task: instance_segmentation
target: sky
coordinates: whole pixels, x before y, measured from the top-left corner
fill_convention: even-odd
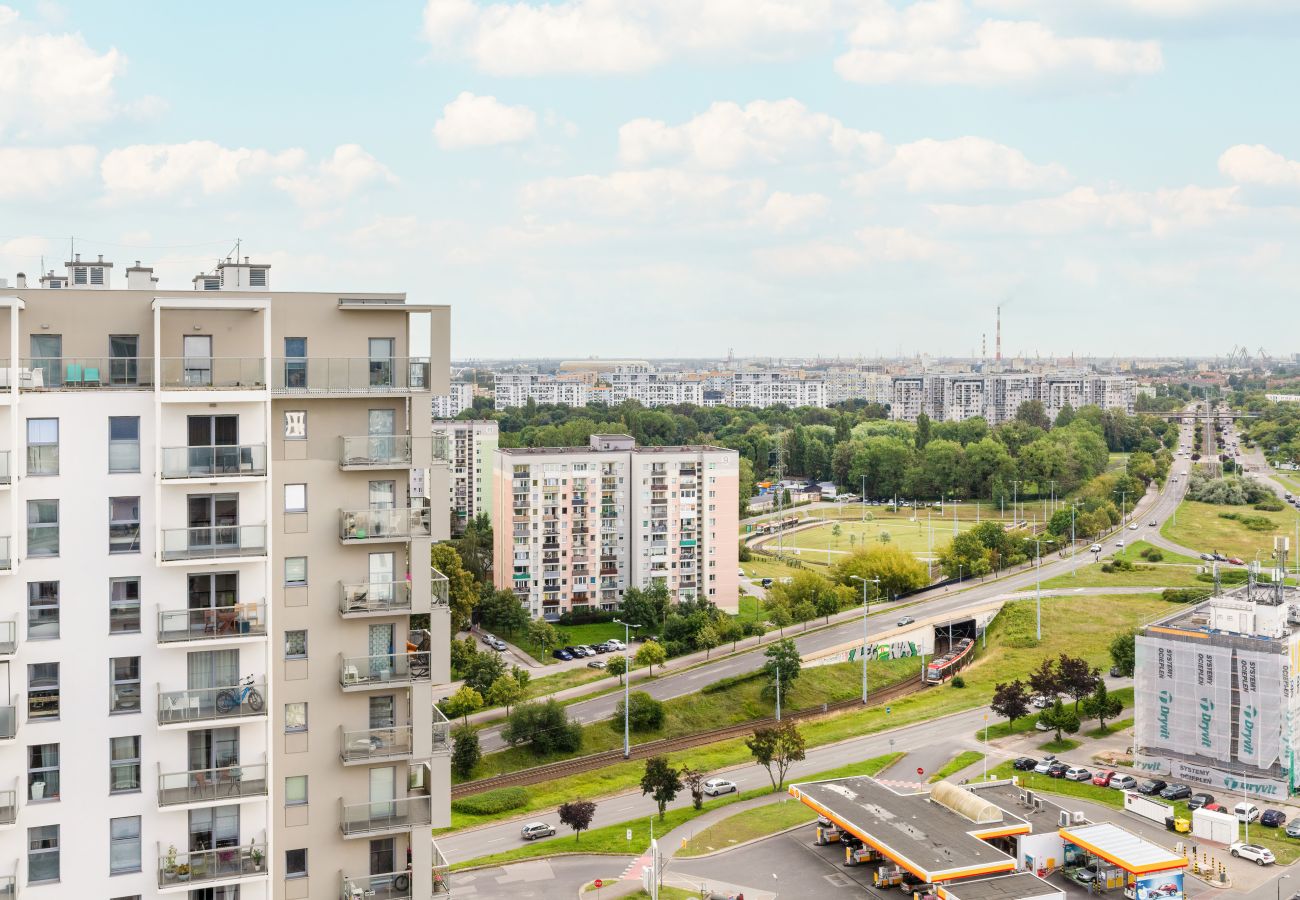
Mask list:
[[[1216,355],[1240,342],[1276,354],[1300,350],[1300,115],[1300,1],[1286,0],[491,0],[205,4],[136,0],[130,3],[38,2],[0,6],[0,278],[60,266],[69,252],[155,266],[164,287],[182,288],[234,248],[272,267],[272,287],[298,290],[405,291],[412,300],[452,305],[452,358],[632,356],[978,354],[1000,303],[1008,355]]]

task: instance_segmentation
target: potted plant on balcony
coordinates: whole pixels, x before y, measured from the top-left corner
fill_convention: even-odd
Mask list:
[[[163,869],[164,878],[168,881],[174,881],[177,876],[177,849],[174,844],[169,846],[167,853],[164,860]]]
[[[250,857],[254,871],[261,872],[264,860],[264,854],[262,850],[254,845],[253,840],[250,838]]]
[[[181,863],[176,866],[176,876],[179,881],[184,882],[189,881],[191,871],[189,863]]]

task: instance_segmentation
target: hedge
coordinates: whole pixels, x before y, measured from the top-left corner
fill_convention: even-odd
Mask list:
[[[528,794],[524,787],[506,787],[453,800],[450,807],[457,812],[470,815],[495,815],[523,807],[528,801]]]

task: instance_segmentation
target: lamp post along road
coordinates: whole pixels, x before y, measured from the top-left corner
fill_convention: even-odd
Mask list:
[[[878,576],[868,579],[852,574],[852,579],[862,582],[863,588],[863,637],[862,660],[862,702],[865,706],[868,702],[868,676],[867,672],[868,650],[868,620],[869,606],[867,588],[867,583],[875,583],[876,593],[879,593],[880,578]]]
[[[638,625],[632,625],[614,618],[613,623],[623,625],[625,629],[624,652],[625,665],[623,678],[625,689],[624,712],[624,746],[623,751],[624,759],[630,759],[630,732],[629,723],[630,701],[630,660],[629,656],[630,640],[630,629],[642,627]]]

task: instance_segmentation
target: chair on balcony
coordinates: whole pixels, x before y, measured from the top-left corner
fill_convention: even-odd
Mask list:
[[[200,799],[206,799],[213,795],[209,790],[210,786],[206,772],[201,771],[193,773],[191,788],[191,796]]]
[[[97,386],[101,384],[99,369],[96,367],[85,367],[84,374],[83,383],[88,385]]]
[[[83,379],[83,367],[79,364],[70,363],[66,365],[64,384],[72,386],[79,385]]]

